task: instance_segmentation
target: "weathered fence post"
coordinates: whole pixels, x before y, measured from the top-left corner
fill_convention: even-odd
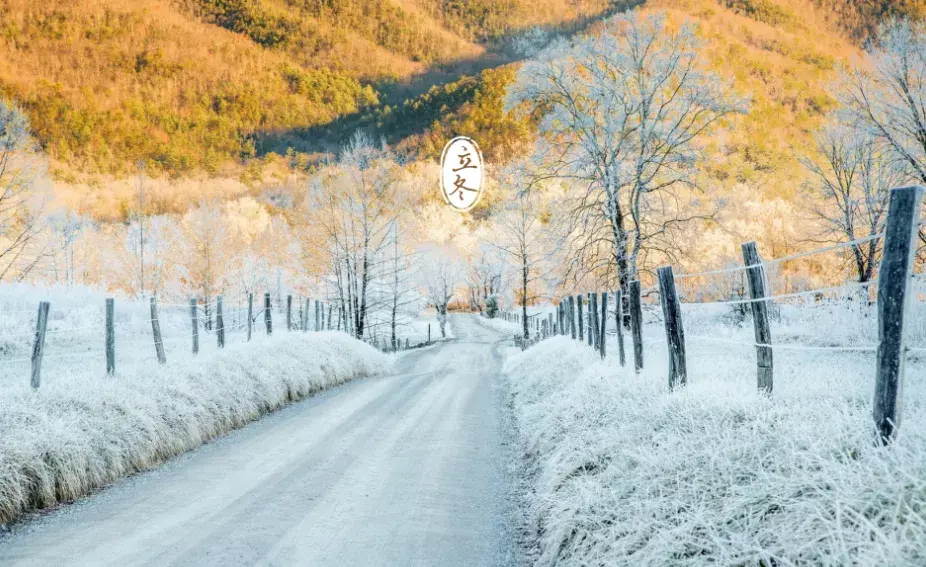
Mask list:
[[[50,306],[50,302],[40,302],[38,309],[37,319],[34,342],[31,360],[32,367],[31,378],[31,385],[33,389],[39,389],[41,382],[41,369],[44,352],[45,341],[48,317]]]
[[[218,294],[217,299],[216,322],[216,328],[217,344],[219,348],[224,348],[225,344],[225,333],[223,309],[223,296]]]
[[[287,331],[290,332],[292,331],[292,295],[287,295],[286,311],[286,315]]]
[[[165,364],[167,361],[158,317],[157,298],[153,296],[150,299],[150,315],[152,327],[153,337],[155,345],[157,358],[160,364]]]
[[[568,301],[568,314],[570,322],[570,331],[572,339],[576,339],[577,332],[576,332],[575,309],[575,296],[569,296]]]
[[[432,325],[428,324],[428,331],[427,340],[427,344],[430,344],[431,342],[431,326]]]
[[[669,360],[669,388],[673,389],[685,385],[687,381],[687,372],[684,336],[681,309],[676,289],[673,270],[671,266],[667,266],[658,268],[659,289],[667,341]]]
[[[108,375],[113,375],[115,372],[115,344],[114,317],[115,311],[113,298],[107,298],[105,302],[105,319],[106,323],[105,340],[106,362],[106,370]]]
[[[247,321],[247,341],[250,342],[252,337],[253,311],[253,293],[248,293]]]
[[[590,301],[590,308],[589,312],[590,320],[590,327],[589,331],[590,335],[590,344],[596,351],[599,347],[598,324],[598,299],[597,292],[589,293]]]
[[[633,340],[635,370],[639,372],[643,367],[642,321],[641,288],[639,280],[629,282],[628,297],[630,312],[632,340]]]
[[[309,298],[305,297],[303,299],[303,311],[301,319],[301,323],[303,332],[308,332],[309,312]]]
[[[606,351],[606,330],[608,297],[607,292],[601,292],[601,311],[600,334],[600,339],[599,344],[601,357],[605,359]]]
[[[576,300],[578,312],[578,338],[579,342],[583,342],[584,339],[583,334],[583,326],[584,321],[583,304],[584,299],[582,294],[578,294]]]
[[[619,364],[623,367],[626,363],[626,358],[624,345],[623,332],[622,294],[619,288],[615,293],[615,307],[616,335],[618,347],[619,359]]]
[[[191,318],[192,338],[192,353],[196,355],[199,351],[198,315],[197,301],[194,297],[189,300]]]
[[[758,345],[771,345],[771,338],[768,309],[769,305],[765,299],[767,294],[765,270],[758,252],[756,242],[742,243],[742,252],[747,271],[748,285],[754,325],[757,359],[757,381],[758,389],[767,393],[771,393],[773,388],[773,352],[771,347]]]
[[[265,293],[264,302],[265,303],[264,312],[265,326],[267,335],[272,335],[272,314],[271,297],[270,293]]]
[[[878,322],[879,340],[877,352],[876,381],[873,408],[873,416],[880,443],[889,443],[896,437],[899,426],[904,362],[906,356],[904,342],[905,336],[904,319],[909,301],[908,284],[911,277],[919,226],[920,206],[924,189],[921,185],[893,189],[890,193],[881,265],[878,278]]]

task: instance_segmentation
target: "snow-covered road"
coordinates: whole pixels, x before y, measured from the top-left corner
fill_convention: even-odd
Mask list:
[[[495,343],[500,336],[462,315],[451,321],[458,340],[403,354],[395,376],[352,382],[298,403],[155,470],[126,479],[73,505],[24,522],[0,540],[0,565],[508,565],[515,557],[507,467],[506,436],[498,375],[500,359]]]

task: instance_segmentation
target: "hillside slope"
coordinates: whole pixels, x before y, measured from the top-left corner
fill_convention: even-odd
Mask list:
[[[221,166],[270,151],[285,152],[287,136],[375,106],[398,85],[415,81],[434,69],[479,60],[495,40],[534,24],[559,27],[601,13],[609,3],[605,0],[581,0],[564,4],[554,0],[535,2],[521,0],[456,2],[443,0],[121,0],[53,0],[37,3],[26,0],[0,0],[0,96],[17,100],[27,111],[39,141],[64,172],[127,173],[140,158],[153,170],[179,175],[196,169],[212,172]]]

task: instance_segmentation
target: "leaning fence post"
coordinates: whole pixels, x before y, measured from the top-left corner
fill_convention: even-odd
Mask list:
[[[197,301],[194,297],[189,300],[191,317],[192,337],[192,353],[196,355],[199,351],[198,315]]]
[[[742,252],[747,271],[748,284],[754,325],[757,359],[757,379],[758,389],[767,393],[771,393],[773,388],[773,352],[771,347],[757,345],[771,345],[770,325],[769,321],[765,270],[757,249],[757,245],[755,241],[742,244]]]
[[[626,359],[623,335],[623,324],[622,301],[622,293],[619,288],[615,293],[615,307],[616,335],[618,347],[619,359],[619,364],[623,367],[626,363]]]
[[[879,340],[877,352],[876,380],[873,409],[873,415],[880,443],[888,443],[895,439],[899,425],[905,351],[904,340],[905,336],[904,319],[909,301],[908,285],[911,275],[916,247],[915,242],[918,234],[920,206],[924,189],[921,185],[893,189],[890,194],[882,257],[878,280],[878,300],[879,313],[878,322]]]
[[[218,294],[217,299],[216,322],[216,328],[217,344],[219,348],[224,348],[225,344],[225,334],[223,308],[223,296]]]
[[[657,271],[658,276],[660,296],[668,347],[669,363],[669,388],[674,389],[687,383],[687,377],[686,356],[681,309],[676,289],[673,270],[671,266],[659,267]]]
[[[113,375],[115,372],[115,343],[114,320],[114,298],[107,298],[105,302],[105,322],[106,326],[105,337],[106,365],[106,370],[108,375]]]
[[[34,343],[31,361],[32,365],[31,382],[32,389],[39,389],[41,382],[41,369],[44,350],[48,316],[50,307],[50,303],[45,301],[39,303]]]
[[[167,362],[161,332],[158,316],[157,302],[156,297],[152,296],[150,299],[150,316],[152,325],[153,337],[155,345],[158,362],[161,364],[165,364]]]
[[[601,292],[601,309],[600,332],[600,339],[599,344],[601,357],[604,358],[606,354],[606,330],[608,297],[607,292]]]
[[[639,372],[643,367],[642,321],[641,292],[641,288],[639,280],[634,280],[629,283],[629,295],[628,299],[629,303],[631,324],[631,332],[633,341],[635,370]]]
[[[265,293],[265,302],[264,315],[266,331],[267,335],[272,335],[272,330],[271,297],[270,293]]]

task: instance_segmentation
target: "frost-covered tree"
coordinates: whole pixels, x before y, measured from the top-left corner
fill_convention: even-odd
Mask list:
[[[578,194],[568,208],[574,236],[580,240],[576,252],[601,251],[603,242],[610,247],[608,266],[616,266],[619,285],[624,288],[637,274],[641,250],[659,240],[679,224],[702,217],[680,190],[693,185],[698,160],[703,158],[697,140],[729,114],[747,109],[747,101],[734,93],[729,81],[706,69],[694,25],[669,26],[664,14],[645,15],[636,10],[609,18],[597,35],[568,40],[558,38],[520,69],[507,97],[507,108],[543,114],[535,160],[538,167],[533,183],[552,178],[571,181]]]
[[[529,324],[527,314],[527,305],[538,298],[533,292],[537,280],[542,279],[546,271],[546,262],[555,248],[549,236],[550,232],[544,230],[541,220],[541,209],[537,194],[528,192],[515,192],[493,217],[496,229],[491,243],[504,257],[512,267],[516,292],[515,296],[522,313],[522,332],[524,338],[529,338]]]
[[[456,288],[463,276],[463,268],[455,250],[447,246],[430,246],[421,250],[422,266],[421,275],[423,286],[426,291],[427,300],[436,309],[441,336],[446,338],[446,325],[449,306],[455,296]]]
[[[47,249],[47,243],[40,237],[44,228],[42,213],[45,202],[44,194],[38,188],[41,167],[31,135],[27,117],[19,108],[0,99],[0,281],[11,279],[19,280],[27,276],[44,256]]]
[[[818,131],[815,137],[815,155],[802,156],[801,161],[813,176],[808,185],[814,216],[823,224],[823,235],[828,241],[851,242],[849,248],[859,282],[867,282],[872,278],[882,245],[882,239],[876,238],[863,242],[854,242],[884,231],[889,189],[901,183],[906,176],[906,170],[863,131],[834,121]]]
[[[216,203],[200,203],[197,207],[187,212],[180,221],[180,234],[177,240],[176,268],[187,292],[192,294],[202,301],[204,318],[206,329],[212,329],[215,297],[223,292],[228,284],[232,266],[232,249],[226,216],[221,206]]]
[[[864,60],[853,66],[842,69],[834,93],[843,107],[843,112],[853,126],[863,129],[869,136],[883,143],[912,169],[921,181],[926,182],[926,23],[914,23],[907,20],[892,20],[881,25],[877,36],[868,46]]]
[[[391,230],[401,210],[401,196],[397,190],[397,170],[395,156],[384,146],[377,146],[367,135],[358,131],[343,150],[337,165],[311,181],[306,211],[306,229],[320,232],[318,250],[326,256],[324,263],[328,274],[335,274],[339,302],[351,333],[358,338],[364,338],[369,314],[376,300],[371,292],[377,279],[387,270]]]

